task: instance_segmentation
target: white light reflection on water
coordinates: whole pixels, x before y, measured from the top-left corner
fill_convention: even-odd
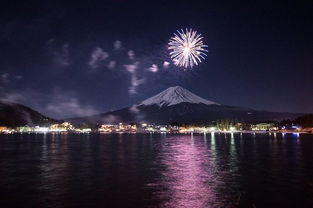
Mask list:
[[[231,145],[234,145],[234,133],[232,131],[231,136]]]

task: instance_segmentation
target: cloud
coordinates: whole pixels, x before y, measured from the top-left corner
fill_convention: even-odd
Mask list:
[[[10,92],[2,94],[1,102],[2,101],[4,101],[17,103],[21,103],[25,101],[26,101],[26,100],[25,96],[19,93],[15,92]]]
[[[81,105],[77,98],[65,98],[67,99],[60,100],[57,102],[52,103],[47,105],[46,108],[46,110],[60,118],[68,117],[73,116],[85,116],[92,115],[98,113],[98,111],[97,111],[90,106],[85,106]]]
[[[20,75],[16,75],[15,78],[15,79],[20,80],[24,77]]]
[[[116,61],[112,60],[111,60],[107,66],[109,69],[114,69],[116,66]]]
[[[9,83],[12,79],[21,80],[23,77],[20,75],[15,75],[15,76],[8,73],[3,73],[1,74],[0,75],[0,83],[7,84],[5,83]]]
[[[145,118],[145,114],[142,112],[140,110],[137,105],[132,105],[129,109],[130,113],[132,113],[135,117],[136,122],[143,122]]]
[[[135,73],[135,71],[137,68],[139,63],[137,62],[136,62],[133,64],[124,65],[124,66],[128,72],[133,73]]]
[[[163,64],[163,68],[166,69],[169,67],[170,63],[166,61],[164,61]]]
[[[158,70],[158,66],[156,64],[152,64],[152,66],[147,69],[152,72],[157,72]]]
[[[129,88],[129,94],[136,94],[137,92],[137,87],[142,84],[143,84],[145,80],[144,78],[140,79],[139,79],[137,75],[137,71],[136,71],[138,67],[139,63],[140,62],[135,62],[134,64],[124,65],[124,66],[126,69],[131,75],[131,84]]]
[[[46,44],[48,48],[49,49],[50,49],[55,41],[55,39],[51,38],[53,39],[49,39],[46,43]]]
[[[9,81],[9,74],[7,73],[3,73],[2,75],[1,73],[0,79],[1,83],[8,83]]]
[[[68,43],[64,43],[59,51],[54,45],[55,41],[55,39],[49,39],[46,44],[48,49],[51,53],[53,56],[56,63],[62,66],[68,66],[70,65],[69,56],[69,45]]]
[[[107,123],[111,124],[118,123],[120,122],[120,118],[118,116],[112,115],[107,115],[103,117],[101,117],[101,122],[103,123]]]
[[[60,51],[56,50],[53,50],[52,53],[54,57],[56,62],[62,66],[66,66],[70,65],[69,58],[69,44],[65,43],[67,44],[63,44],[61,49]]]
[[[89,105],[83,105],[73,93],[69,92],[63,92],[56,88],[50,97],[49,103],[45,106],[45,110],[50,114],[48,115],[54,115],[54,117],[58,118],[62,118],[80,116],[87,116],[95,114],[99,113],[98,112],[95,108]]]
[[[143,79],[138,79],[136,75],[137,74],[132,74],[131,79],[131,86],[129,88],[129,93],[132,94],[137,94],[137,87],[142,84],[144,83],[145,79],[141,78]]]
[[[128,52],[128,56],[130,60],[133,60],[135,57],[135,52],[133,50],[129,50]]]
[[[113,45],[114,45],[114,50],[120,50],[122,46],[122,42],[118,40],[116,40]]]
[[[106,52],[101,49],[103,48],[97,47],[92,53],[90,57],[90,62],[89,60],[88,64],[90,67],[90,68],[94,69],[98,67],[99,67],[99,65],[102,61],[106,60],[109,56],[110,55]]]
[[[131,111],[129,112],[136,114],[140,112],[140,111],[137,107],[137,105],[132,105],[129,110]]]
[[[68,66],[70,64],[69,61],[69,44],[65,43],[67,44],[63,44],[61,52],[56,54],[57,55],[58,61],[61,65],[66,66]]]

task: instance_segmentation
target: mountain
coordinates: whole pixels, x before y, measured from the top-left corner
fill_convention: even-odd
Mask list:
[[[51,124],[49,123],[55,122],[55,120],[45,116],[34,110],[30,108],[20,104],[4,101],[0,101],[0,126],[7,126],[12,127],[28,125],[38,125]]]
[[[68,120],[71,122],[78,124],[93,124],[126,122],[127,123],[139,123],[143,122],[159,124],[183,123],[188,124],[204,124],[214,121],[227,119],[248,122],[275,121],[279,121],[285,119],[293,119],[303,114],[294,113],[274,112],[256,110],[249,108],[225,105],[220,104],[203,98],[179,86],[171,87],[154,96],[147,99],[136,105],[118,110],[110,112],[87,117],[75,118]]]
[[[192,103],[199,104],[214,105],[218,105],[220,104],[205,99],[196,95],[185,89],[179,86],[175,86],[177,87],[171,87],[156,95],[143,101],[140,105],[144,105],[146,106],[153,105],[157,105],[161,107],[164,106],[169,106],[176,105],[182,103]]]

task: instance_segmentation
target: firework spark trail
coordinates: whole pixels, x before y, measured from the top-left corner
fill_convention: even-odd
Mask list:
[[[204,48],[209,47],[206,45],[204,45],[202,40],[203,38],[201,34],[197,34],[197,32],[191,29],[184,31],[182,28],[181,31],[177,31],[178,34],[174,33],[174,36],[170,38],[170,40],[168,44],[169,45],[168,49],[171,50],[170,55],[175,65],[186,68],[191,68],[195,65],[197,65],[202,62],[202,58],[204,61],[206,54],[209,51]]]

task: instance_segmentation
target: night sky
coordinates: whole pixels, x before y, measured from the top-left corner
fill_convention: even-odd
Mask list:
[[[116,1],[74,1],[70,3],[56,3],[56,1],[20,1],[2,5],[0,11],[0,95],[2,100],[8,100],[27,105],[44,114],[56,118],[88,115],[117,109],[137,103],[171,86],[179,85],[207,99],[223,104],[249,107],[262,110],[313,113],[313,3],[299,3],[299,1],[285,1],[279,4],[248,1],[241,3],[234,1],[230,4],[206,1],[139,1],[114,0]],[[184,70],[173,65],[168,54],[167,44],[169,39],[177,29],[188,27],[196,30],[204,36],[204,41],[208,46],[209,53],[205,61],[190,70]],[[170,66],[163,66],[163,62],[169,62]]]

